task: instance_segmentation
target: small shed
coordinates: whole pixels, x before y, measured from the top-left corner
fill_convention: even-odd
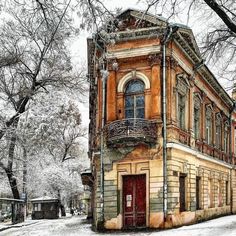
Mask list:
[[[32,215],[32,219],[58,219],[59,217],[59,199],[55,198],[47,197],[49,196],[44,196],[44,197],[32,199],[30,201],[33,205]]]

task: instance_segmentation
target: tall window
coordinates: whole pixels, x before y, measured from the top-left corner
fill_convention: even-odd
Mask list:
[[[199,109],[195,107],[194,110],[194,131],[195,139],[199,139],[200,137],[200,109]]]
[[[145,116],[145,108],[144,89],[144,84],[142,81],[138,80],[134,79],[136,80],[131,80],[127,85],[125,91],[125,118],[144,118]]]
[[[226,187],[225,192],[226,190],[225,195],[225,199],[226,205],[229,205],[230,203],[230,198],[229,197],[230,195],[229,188],[230,190],[229,185],[229,181],[226,181],[225,184],[225,186],[226,184],[225,189]]]
[[[179,199],[180,205],[180,212],[186,211],[186,174],[182,174],[182,172],[179,177],[179,191],[180,195]]]
[[[210,179],[208,181],[208,208],[214,207],[213,206],[213,181],[214,180]]]
[[[181,129],[185,129],[186,127],[185,123],[186,123],[185,117],[186,109],[186,103],[188,96],[189,86],[189,82],[187,74],[183,73],[181,73],[177,75],[176,80],[176,103],[177,119],[178,125]]]
[[[224,128],[224,150],[227,154],[228,150],[228,135],[229,137],[228,130],[228,123],[225,123]]]
[[[211,111],[210,107],[206,107],[206,127],[205,131],[206,133],[205,135],[206,141],[208,144],[212,144],[212,109]]]
[[[223,204],[222,192],[221,185],[221,181],[218,181],[217,187],[218,197],[218,206],[222,206]]]
[[[196,210],[202,209],[200,207],[200,201],[201,197],[200,199],[201,192],[200,189],[201,191],[201,178],[197,176],[196,179]]]
[[[220,117],[216,115],[216,133],[215,131],[216,146],[217,148],[221,148],[221,119]]]
[[[182,129],[186,128],[185,127],[185,96],[181,95],[183,94],[178,93],[178,117],[179,127]]]
[[[194,133],[195,139],[199,139],[200,137],[200,113],[201,103],[200,98],[196,95],[195,94],[194,101]]]

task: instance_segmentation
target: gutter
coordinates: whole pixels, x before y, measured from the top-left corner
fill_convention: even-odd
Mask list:
[[[230,161],[232,165],[234,165],[233,161],[233,157],[232,142],[232,115],[235,110],[236,106],[236,104],[234,100],[233,102],[233,107],[230,112],[229,123],[230,127],[229,138],[229,145]],[[231,214],[233,214],[233,192],[232,175],[232,169],[230,172],[230,206]]]
[[[100,138],[100,192],[101,210],[101,221],[104,222],[104,135],[105,117],[105,110],[106,102],[105,97],[106,93],[105,92],[106,86],[106,82],[108,77],[108,73],[105,69],[105,65],[103,63],[103,70],[101,70],[102,78],[102,120]]]

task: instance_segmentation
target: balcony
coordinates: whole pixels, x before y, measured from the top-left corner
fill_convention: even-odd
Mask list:
[[[134,146],[138,144],[138,143],[142,143],[151,144],[156,142],[157,136],[157,126],[156,121],[152,120],[141,119],[137,118],[138,119],[129,119],[117,120],[112,122],[106,126],[106,135],[107,145],[116,146]]]

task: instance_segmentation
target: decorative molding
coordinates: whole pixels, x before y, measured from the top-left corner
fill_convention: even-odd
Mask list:
[[[108,59],[112,59],[116,58],[119,59],[124,58],[137,57],[152,54],[157,54],[161,52],[161,46],[159,45],[151,45],[153,46],[148,46],[136,48],[131,48],[116,50],[117,51],[108,50],[108,52],[106,54],[106,58]]]
[[[209,118],[212,118],[213,109],[212,104],[207,104],[206,107],[205,116]]]
[[[118,71],[119,69],[119,65],[116,58],[112,59],[109,59],[108,62],[108,70]]]
[[[150,54],[148,58],[149,65],[152,66],[158,64],[156,65],[161,65],[162,59],[162,55],[160,54]]]
[[[192,149],[189,147],[176,143],[167,143],[167,148],[174,148],[185,152],[197,157],[199,159],[200,159],[211,162],[212,163],[219,164],[217,165],[223,166],[227,168],[231,169],[233,168],[231,164],[228,164],[220,160],[215,159],[212,157],[205,154],[203,154],[197,151]]]
[[[167,67],[171,66],[170,67],[171,69],[176,70],[176,69],[179,65],[178,61],[172,56],[167,56],[167,59],[166,57],[168,64],[167,62]]]
[[[187,78],[188,78],[187,74],[183,73],[179,74],[177,76],[177,81],[176,86],[177,90],[180,94],[184,96],[187,95],[187,92],[189,88],[189,83]]]
[[[199,94],[200,93],[194,93],[194,106],[196,109],[200,109],[201,107],[202,100]]]
[[[199,167],[197,170],[198,171],[197,176],[202,177],[203,177],[204,171],[203,169]]]
[[[131,80],[134,79],[134,74],[138,80],[139,79],[143,81],[145,85],[145,89],[150,89],[150,82],[147,76],[140,72],[138,72],[135,70],[132,71],[124,76],[119,82],[117,88],[117,92],[119,93],[124,92],[125,85]]]
[[[220,112],[217,112],[215,116],[216,117],[215,121],[217,126],[220,126],[222,122],[222,116]]]
[[[184,162],[183,165],[183,172],[184,174],[188,174],[188,166],[186,162]]]
[[[210,171],[209,177],[210,179],[214,179],[215,175],[215,172],[214,171]]]

